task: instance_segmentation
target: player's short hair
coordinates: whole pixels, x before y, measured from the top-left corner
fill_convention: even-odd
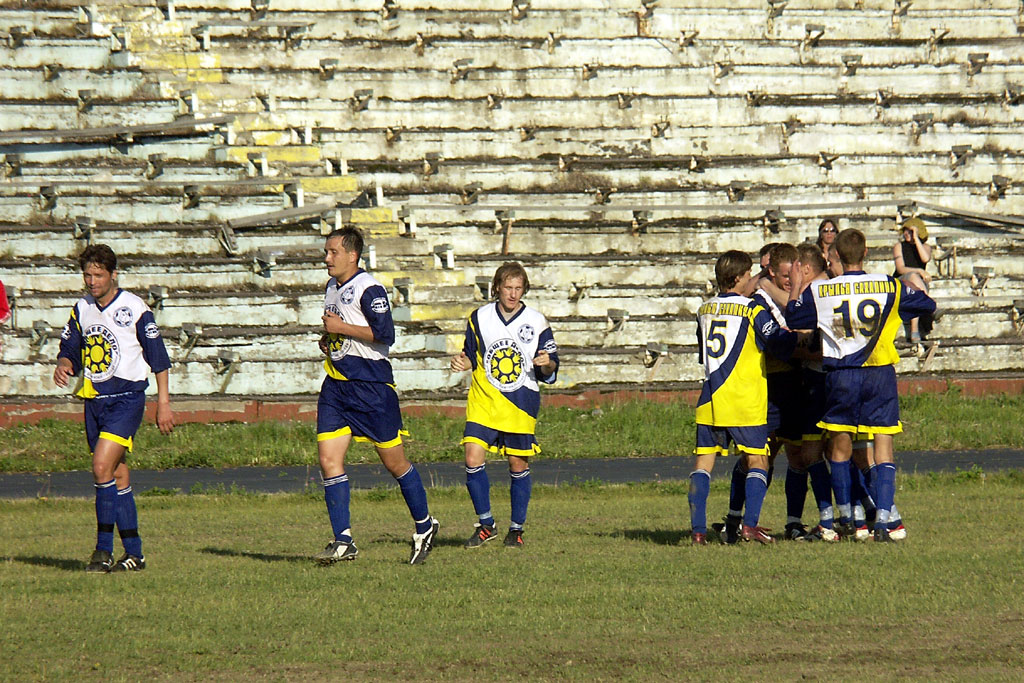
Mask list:
[[[759,259],[763,257],[770,252],[777,246],[782,243],[775,242],[773,243],[768,243],[762,246],[759,251],[758,255]]]
[[[797,247],[798,256],[797,260],[803,265],[809,266],[815,273],[820,273],[826,270],[827,264],[821,249],[817,245],[810,243],[804,243]]]
[[[492,280],[491,291],[491,299],[497,299],[499,288],[505,281],[511,278],[521,278],[523,285],[523,294],[524,296],[529,292],[530,286],[528,277],[525,269],[519,262],[506,262],[497,269]]]
[[[751,257],[743,251],[731,250],[722,254],[717,260],[715,266],[715,278],[720,291],[725,291],[732,288],[743,274],[749,272],[753,264]]]
[[[788,262],[792,263],[798,260],[798,253],[797,248],[790,244],[786,243],[779,243],[770,251],[769,260],[769,267],[772,271],[777,273],[783,264]]]
[[[860,230],[849,228],[840,232],[837,237],[835,242],[835,246],[841,262],[845,265],[849,265],[862,263],[865,255],[866,239],[864,235]]]
[[[342,246],[345,251],[354,252],[360,257],[364,246],[364,239],[360,230],[352,226],[344,226],[346,227],[334,230],[327,236],[325,243],[333,239],[342,239]]]
[[[102,244],[90,244],[80,255],[78,259],[80,268],[83,272],[89,264],[95,264],[105,268],[108,272],[113,273],[117,267],[117,258],[114,252],[108,245]]]

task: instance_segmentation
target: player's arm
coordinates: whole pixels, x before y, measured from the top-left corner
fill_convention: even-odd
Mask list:
[[[789,299],[789,293],[775,285],[771,280],[766,278],[760,282],[759,288],[763,291],[781,308],[785,308]]]
[[[550,384],[555,382],[559,365],[559,360],[556,344],[551,330],[548,326],[540,335],[538,341],[538,353],[532,361],[535,369],[535,376],[537,380]]]
[[[394,325],[389,301],[386,292],[382,286],[375,285],[365,290],[360,299],[360,308],[369,325],[363,326],[350,324],[334,313],[326,312],[323,317],[324,327],[328,333],[337,334],[368,343],[374,342],[391,346],[395,340]]]
[[[471,317],[466,327],[463,350],[458,354],[454,356],[450,359],[450,368],[452,372],[461,372],[475,368],[477,349],[476,335]]]
[[[76,304],[72,309],[68,322],[62,330],[56,368],[53,374],[53,379],[56,385],[62,388],[67,386],[71,377],[78,374],[81,370],[82,364],[82,337]]]
[[[790,294],[790,298],[786,306],[784,313],[787,325],[791,329],[817,329],[817,313],[810,287],[806,288],[802,294],[798,294],[795,283]]]
[[[157,386],[157,400],[156,423],[161,433],[166,435],[172,433],[174,426],[174,419],[169,396],[169,371],[171,364],[167,351],[158,326],[151,311],[146,310],[140,317],[136,324],[136,336],[141,346],[144,359],[154,373]]]
[[[761,306],[756,306],[757,312],[753,320],[756,339],[759,347],[779,360],[788,361],[792,356],[798,340],[798,335],[778,325],[771,314]]]

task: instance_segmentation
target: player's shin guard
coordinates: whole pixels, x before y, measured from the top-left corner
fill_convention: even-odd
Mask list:
[[[412,464],[406,473],[397,478],[402,493],[416,526],[416,533],[421,534],[431,529],[431,522],[425,489],[423,485],[419,473]]]
[[[738,458],[732,472],[730,484],[729,506],[728,515],[731,517],[739,518],[742,514],[745,502],[745,483],[747,475],[747,471],[744,467],[744,458]]]
[[[887,528],[894,497],[896,468],[894,463],[880,463],[875,468],[874,473],[876,481],[876,491],[878,496],[876,503],[878,511],[876,519],[875,529]]]
[[[894,504],[891,509],[889,515],[888,524],[890,531],[897,529],[902,525],[902,521],[901,516],[898,510],[896,505]]]
[[[114,479],[107,482],[95,484],[95,506],[97,522],[97,536],[96,549],[113,553],[113,537],[116,515],[117,493]]]
[[[707,471],[700,469],[691,473],[688,497],[692,533],[707,534],[707,525],[706,508],[710,485],[710,475]]]
[[[466,467],[466,485],[475,511],[478,516],[480,525],[493,527],[495,523],[492,514],[490,502],[490,486],[485,464],[477,467]]]
[[[759,468],[750,468],[745,481],[746,496],[743,520],[744,526],[757,527],[761,510],[768,486],[768,478],[767,471]]]
[[[511,506],[510,529],[522,529],[526,521],[527,511],[532,489],[532,481],[529,468],[519,472],[510,472],[510,488]]]
[[[852,513],[850,491],[851,487],[850,468],[846,461],[831,461],[831,482],[837,508],[839,512],[839,523],[844,524],[850,524]]]
[[[350,530],[350,514],[349,510],[350,494],[349,480],[346,474],[335,476],[323,480],[325,496],[325,501],[335,540],[348,543],[352,541]]]
[[[785,492],[787,508],[787,524],[794,523],[801,523],[803,510],[808,488],[808,480],[807,471],[800,469],[796,469],[791,466],[787,468],[785,483]]]
[[[819,524],[824,528],[832,529],[834,525],[833,520],[831,477],[827,464],[823,461],[818,461],[808,467],[811,488],[815,497],[820,519]]]
[[[136,557],[142,557],[142,543],[138,531],[137,510],[132,488],[128,487],[117,491],[116,510],[116,523],[125,551],[129,554]]]

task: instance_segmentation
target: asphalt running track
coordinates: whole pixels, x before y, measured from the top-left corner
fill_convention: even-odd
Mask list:
[[[300,492],[311,489],[320,491],[321,481],[317,466],[284,467],[198,468],[163,470],[136,470],[131,473],[132,488],[139,494],[154,489],[210,492],[233,489],[256,493]],[[531,469],[534,482],[543,485],[576,484],[591,481],[613,484],[668,480],[685,480],[692,470],[693,460],[688,456],[652,458],[576,459],[537,459]],[[901,472],[914,473],[967,470],[977,465],[985,472],[1024,468],[1024,450],[1009,449],[950,452],[897,452],[897,462]],[[87,471],[35,474],[0,474],[0,498],[9,499],[47,497],[94,497],[92,474]],[[429,487],[463,486],[466,477],[462,462],[417,463],[423,481]],[[352,464],[345,467],[354,488],[368,488],[397,485],[381,464]],[[496,461],[490,465],[492,486],[506,486],[503,463]],[[721,478],[729,472],[732,463],[730,458],[717,464],[712,478]]]

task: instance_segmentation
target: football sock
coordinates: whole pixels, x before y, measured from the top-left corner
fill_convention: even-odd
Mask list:
[[[415,466],[411,465],[406,473],[397,478],[402,494],[414,521],[416,533],[421,534],[429,530],[432,524],[427,501],[426,492]]]
[[[823,461],[819,460],[808,467],[808,473],[810,477],[810,485],[815,497],[820,519],[819,524],[824,528],[833,529],[833,518],[831,476],[828,469],[828,465]]]
[[[872,521],[876,515],[876,506],[874,502],[874,488],[872,480],[872,465],[861,470],[861,475],[863,478],[865,488],[867,492],[867,497],[862,500],[865,510],[867,520]]]
[[[117,490],[116,509],[116,523],[125,551],[129,554],[136,557],[142,557],[142,543],[138,531],[137,510],[132,488],[128,486],[127,488]]]
[[[97,538],[96,549],[113,553],[113,536],[116,513],[117,493],[114,478],[107,482],[95,484],[95,505],[97,521]]]
[[[706,507],[710,488],[710,473],[702,469],[691,472],[688,497],[690,512],[691,529],[692,533],[707,533]]]
[[[864,500],[869,498],[864,479],[861,471],[851,459],[849,467],[850,467],[851,488],[850,493],[851,503],[862,504]]]
[[[349,504],[350,500],[350,488],[347,474],[342,474],[335,477],[328,478],[323,480],[325,496],[325,501],[335,540],[347,543],[352,541],[350,526]]]
[[[510,472],[510,490],[511,506],[510,529],[521,529],[526,520],[528,506],[532,489],[532,481],[529,468],[519,472]]]
[[[831,461],[831,482],[837,508],[839,512],[839,520],[840,524],[849,524],[851,516],[850,491],[851,487],[850,474],[850,469],[846,461]]]
[[[786,473],[785,486],[785,491],[787,510],[787,524],[793,523],[797,524],[801,523],[803,510],[808,488],[808,479],[806,470],[798,469],[789,466]]]
[[[896,505],[894,504],[891,509],[889,516],[889,520],[888,525],[890,530],[896,530],[902,525],[902,521],[901,516],[898,510]]]
[[[750,468],[745,481],[746,494],[745,509],[743,519],[744,525],[753,527],[757,525],[768,485],[768,471],[758,468]]]
[[[853,516],[854,526],[859,529],[867,526],[865,511],[863,505],[859,502],[855,502],[853,505]]]
[[[729,506],[728,515],[736,517],[740,517],[744,508],[745,498],[745,482],[747,474],[747,470],[743,468],[743,458],[738,458],[732,471],[730,487]]]
[[[477,467],[466,467],[466,485],[469,492],[474,509],[481,525],[494,527],[495,522],[491,510],[489,493],[490,489],[489,479],[484,464]]]
[[[874,473],[876,481],[876,489],[877,495],[876,502],[877,512],[875,528],[886,528],[893,503],[896,468],[894,463],[881,463],[876,466]]]

